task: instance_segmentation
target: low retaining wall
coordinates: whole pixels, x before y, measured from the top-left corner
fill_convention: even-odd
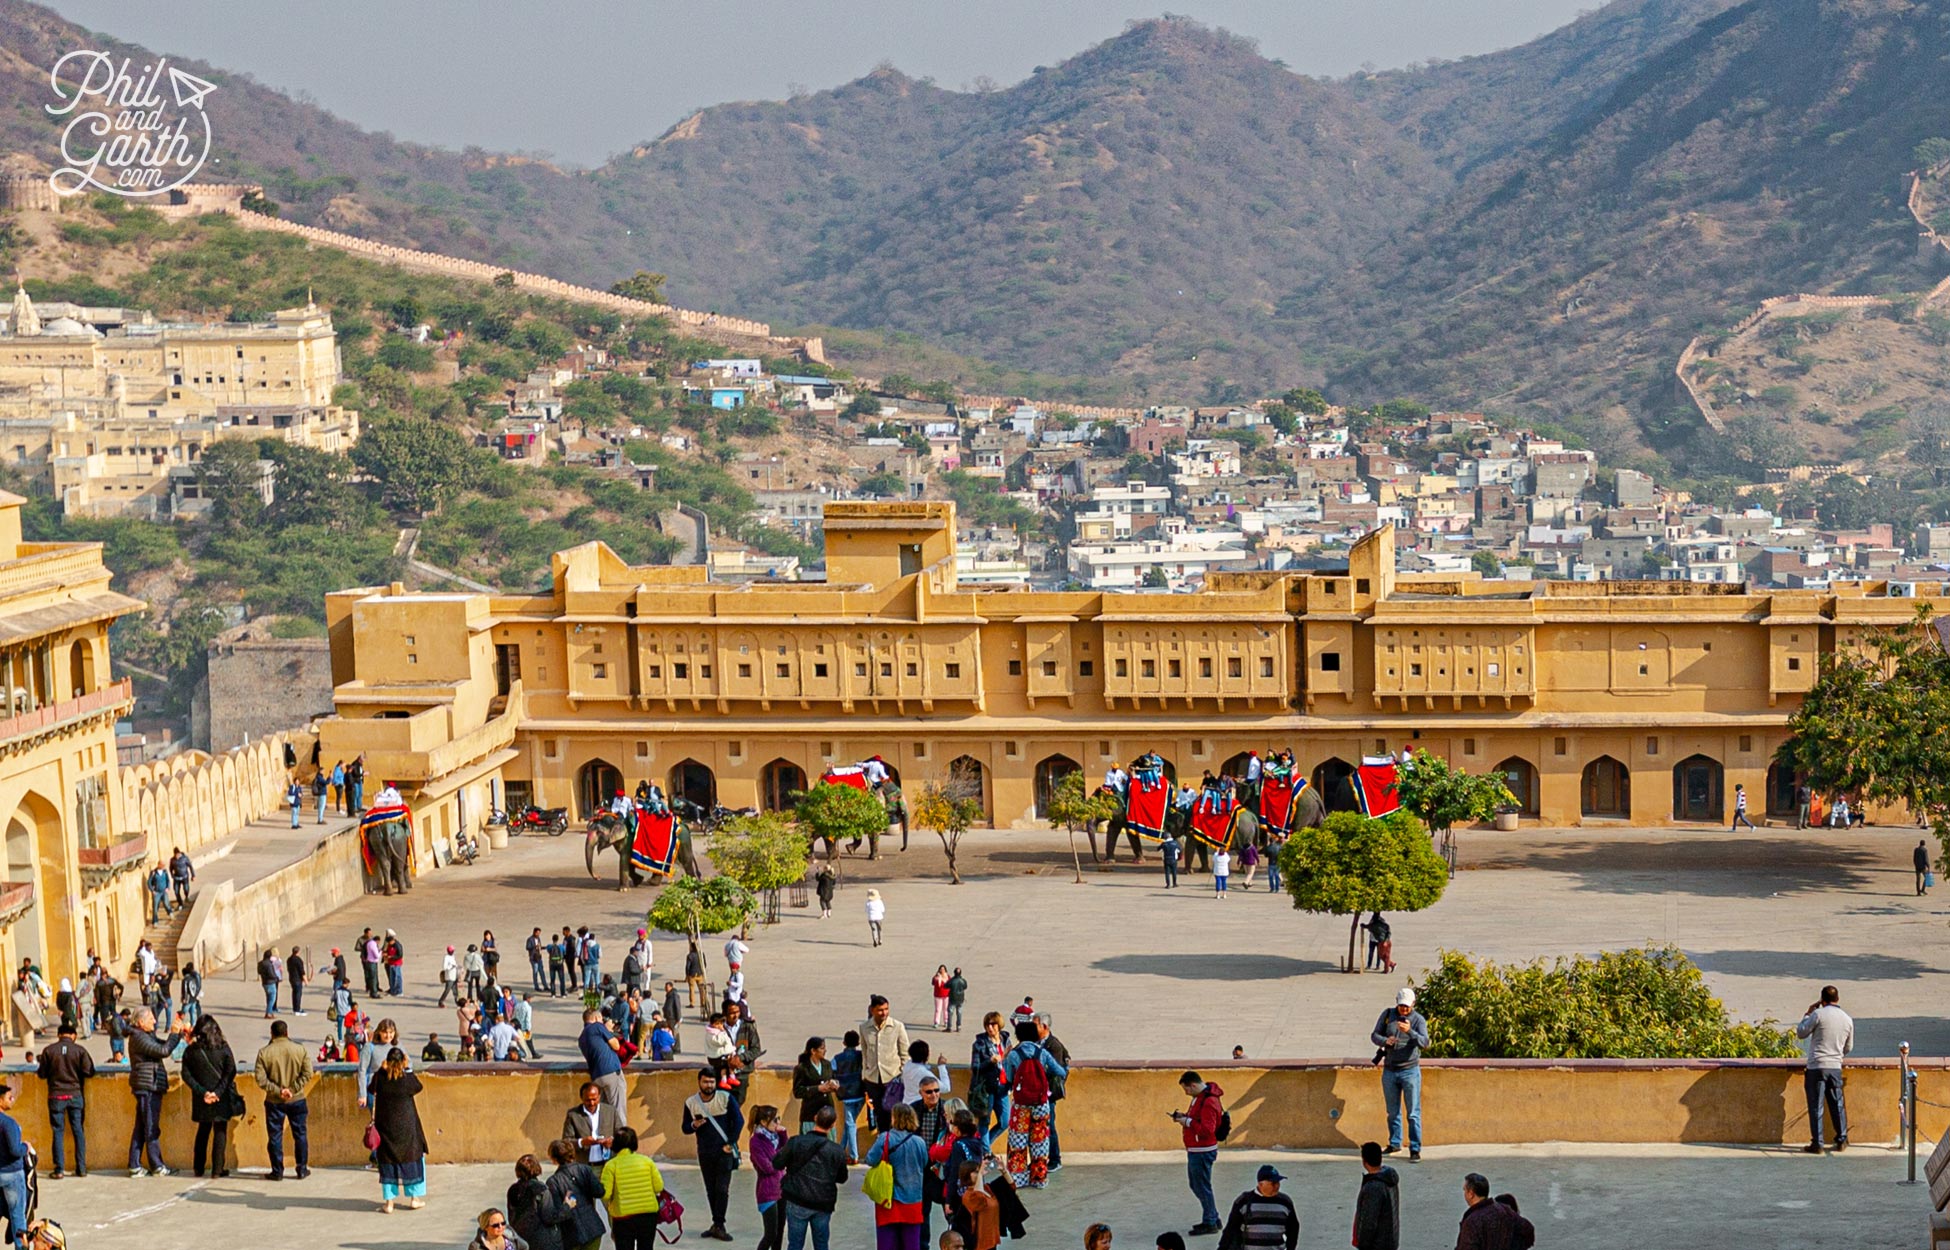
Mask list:
[[[1800,1144],[1808,1140],[1801,1064],[1795,1061],[1431,1061],[1424,1066],[1423,1120],[1428,1143],[1505,1144],[1538,1142]],[[418,1103],[435,1163],[508,1163],[555,1138],[584,1078],[579,1064],[545,1063],[520,1065],[443,1065],[421,1073],[427,1090]],[[1223,1088],[1234,1126],[1227,1148],[1353,1148],[1386,1132],[1379,1076],[1366,1064],[1200,1064],[1200,1072]],[[1078,1064],[1057,1117],[1066,1146],[1075,1151],[1179,1150],[1179,1130],[1164,1114],[1185,1104],[1176,1083],[1182,1063]],[[693,1142],[677,1128],[682,1100],[696,1090],[694,1065],[657,1065],[630,1071],[630,1118],[650,1151],[675,1158],[693,1158]],[[308,1096],[313,1164],[354,1166],[366,1160],[361,1138],[368,1116],[357,1107],[352,1071],[335,1065]],[[1852,1140],[1864,1144],[1896,1141],[1899,1070],[1892,1060],[1850,1066],[1847,1087]],[[125,1168],[133,1104],[120,1070],[88,1086],[89,1166]],[[250,1112],[231,1134],[233,1167],[267,1167],[261,1097],[248,1075],[240,1080]],[[188,1093],[174,1078],[163,1113],[165,1158],[174,1166],[186,1166],[194,1133]],[[30,1071],[15,1113],[29,1139],[48,1150],[44,1089]],[[758,1073],[745,1103],[790,1106],[788,1069]],[[1920,1060],[1922,1097],[1950,1103],[1950,1060]],[[1923,1138],[1934,1139],[1950,1127],[1950,1112],[1926,1105],[1920,1122]],[[965,1089],[966,1072],[957,1070],[952,1085]]]
[[[281,943],[288,934],[360,898],[364,891],[357,825],[323,838],[306,857],[263,878],[240,885],[228,878],[200,889],[178,942],[174,966],[179,968],[192,959],[203,973],[253,960],[265,947]]]

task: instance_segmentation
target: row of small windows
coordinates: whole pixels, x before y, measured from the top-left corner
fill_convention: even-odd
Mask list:
[[[1227,676],[1231,678],[1242,678],[1244,674],[1243,658],[1238,657],[1227,658]],[[1150,659],[1140,660],[1140,676],[1147,678],[1157,677],[1157,661]],[[1208,679],[1214,676],[1213,659],[1205,657],[1199,660],[1199,677]],[[1274,660],[1270,657],[1260,657],[1260,677],[1270,678],[1274,676]],[[1182,662],[1176,659],[1167,660],[1167,676],[1173,678],[1183,677]],[[1119,657],[1115,662],[1115,676],[1128,677],[1128,661]]]

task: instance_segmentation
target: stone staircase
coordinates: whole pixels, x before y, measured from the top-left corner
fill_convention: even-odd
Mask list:
[[[142,935],[166,966],[176,968],[177,963],[176,952],[178,943],[189,919],[190,906],[178,906],[172,915],[166,915],[160,923],[148,925]],[[146,912],[148,901],[145,895],[143,903]],[[193,905],[196,895],[192,890],[191,901]]]

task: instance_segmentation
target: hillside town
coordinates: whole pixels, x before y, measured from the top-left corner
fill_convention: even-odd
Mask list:
[[[1608,466],[1555,433],[1503,424],[1481,413],[1442,413],[1400,400],[1369,412],[1339,408],[1309,390],[1248,404],[1105,409],[1011,400],[956,401],[945,389],[929,397],[824,375],[769,371],[758,358],[697,360],[678,381],[687,402],[727,412],[772,414],[807,453],[743,452],[727,466],[750,491],[760,519],[816,544],[821,504],[844,499],[960,497],[961,583],[1103,590],[1192,591],[1213,571],[1308,569],[1344,563],[1348,546],[1386,523],[1397,526],[1400,570],[1573,580],[1672,580],[1818,590],[1842,581],[1910,581],[1939,574],[1950,553],[1950,526],[1927,524],[1901,534],[1886,520],[1843,526],[1822,523],[1817,491],[1845,472],[1837,465],[1771,470],[1766,486],[1721,502],[1666,490],[1646,472]],[[564,396],[579,382],[621,366],[597,352],[577,351],[511,389],[507,417],[482,437],[509,457],[541,459],[556,451],[640,476],[619,447],[647,436],[642,429],[580,429],[564,416]],[[714,538],[707,556],[713,575],[732,579],[817,577],[817,569]],[[654,435],[678,453],[692,446],[687,434]]]

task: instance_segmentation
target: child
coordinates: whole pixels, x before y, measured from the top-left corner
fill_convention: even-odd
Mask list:
[[[1224,848],[1220,848],[1213,854],[1212,865],[1216,898],[1221,901],[1225,900],[1231,857]]]
[[[447,1054],[441,1044],[437,1033],[431,1033],[427,1043],[422,1050],[422,1062],[447,1062]]]
[[[336,1063],[341,1061],[341,1055],[337,1042],[329,1037],[320,1046],[317,1057],[317,1063]]]
[[[675,1052],[676,1038],[665,1022],[661,1012],[652,1012],[652,1028],[650,1034],[650,1047],[652,1060],[656,1062],[671,1061]]]
[[[961,1170],[962,1186],[960,1202],[968,1217],[970,1250],[995,1250],[1000,1240],[999,1202],[982,1185],[982,1164],[976,1161],[963,1162]]]
[[[723,1012],[716,1012],[711,1015],[707,1024],[705,1043],[705,1057],[708,1063],[718,1074],[718,1083],[721,1088],[735,1089],[739,1084],[729,1062],[736,1049],[735,1044],[725,1028],[725,1017]]]

